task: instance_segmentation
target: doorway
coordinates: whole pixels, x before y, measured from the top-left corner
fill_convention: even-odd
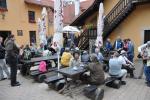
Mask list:
[[[11,34],[11,31],[0,31],[0,36],[3,37],[3,41],[2,45],[4,45],[4,42],[7,37]]]
[[[30,46],[32,43],[36,44],[36,31],[29,31],[30,41]]]
[[[147,43],[147,41],[150,41],[150,30],[144,30],[144,43]]]

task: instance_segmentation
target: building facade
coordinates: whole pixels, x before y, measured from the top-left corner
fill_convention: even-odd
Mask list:
[[[100,0],[104,5],[104,12],[105,17],[104,20],[105,24],[103,36],[105,41],[108,38],[110,38],[112,43],[113,44],[117,37],[118,36],[119,36],[123,39],[127,39],[129,38],[133,41],[135,48],[135,58],[137,57],[138,53],[137,47],[150,40],[150,22],[149,17],[150,19],[150,12],[149,14],[150,8],[150,1],[148,0],[111,0],[111,3],[110,0]],[[82,33],[84,34],[87,32],[89,32],[89,39],[90,38],[92,37],[93,31],[90,32],[89,31],[94,29],[97,27],[98,7],[100,3],[99,0],[95,0],[95,1],[92,6],[91,6],[80,16],[76,19],[75,19],[71,25],[75,25],[82,26],[84,30],[86,30],[87,31]],[[93,38],[95,39],[96,38],[96,34]],[[96,33],[96,30],[94,33],[95,35]],[[83,42],[82,40],[82,43],[84,46]]]
[[[31,44],[29,43],[33,42],[37,44],[38,44],[39,40],[38,35],[38,30],[37,19],[40,18],[41,18],[41,14],[43,6],[44,5],[35,5],[27,3],[23,0],[0,0],[0,36],[4,37],[4,39],[10,34],[14,34],[16,39],[17,44],[20,45]],[[48,24],[46,24],[46,30],[48,34]],[[48,23],[48,18],[47,21]]]

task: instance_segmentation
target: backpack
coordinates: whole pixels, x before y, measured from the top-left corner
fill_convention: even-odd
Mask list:
[[[23,55],[23,59],[26,60],[31,60],[31,54],[30,50],[24,50]]]
[[[47,71],[46,66],[46,62],[45,61],[41,61],[38,69],[39,69],[40,72],[46,72]]]

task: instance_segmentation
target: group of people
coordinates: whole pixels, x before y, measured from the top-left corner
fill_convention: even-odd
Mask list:
[[[15,42],[15,38],[14,35],[10,35],[5,41],[3,47],[2,44],[3,39],[4,38],[0,37],[0,80],[4,80],[5,78],[3,74],[4,71],[7,75],[7,79],[11,79],[11,86],[18,86],[21,84],[17,81],[16,77],[17,71],[17,63],[18,65],[20,59],[30,60],[28,59],[32,57],[43,56],[49,56],[54,54],[60,51],[61,60],[60,61],[61,67],[78,67],[83,64],[85,64],[87,70],[91,72],[90,73],[89,75],[83,75],[82,79],[91,84],[102,84],[105,82],[104,65],[104,61],[105,57],[103,55],[100,51],[100,48],[95,47],[94,53],[90,54],[89,55],[88,51],[83,51],[79,50],[79,48],[74,45],[73,44],[64,48],[60,48],[55,42],[53,45],[50,42],[49,44],[45,46],[45,45],[41,43],[39,48],[37,48],[35,44],[32,43],[31,46],[27,45],[24,47],[23,45],[19,48]],[[110,76],[114,76],[120,78],[122,83],[122,84],[126,84],[125,80],[128,73],[129,74],[131,78],[135,78],[134,71],[135,70],[133,61],[134,55],[134,46],[133,42],[129,39],[122,40],[119,36],[115,42],[113,47],[109,39],[108,38],[105,44],[105,48],[106,48],[108,52],[114,51],[110,58],[108,62],[109,70],[108,72]],[[147,43],[147,44],[142,47],[141,48],[140,54],[143,59],[144,63],[144,71],[146,78],[146,82],[149,87],[150,85],[150,59],[149,61],[150,55],[150,42]],[[8,65],[10,68],[10,73],[8,70]],[[57,64],[57,61],[54,63]]]
[[[122,49],[127,52],[127,58],[132,62],[133,62],[134,56],[134,45],[132,41],[130,40],[132,39],[126,39],[122,40],[120,37],[119,35],[113,45],[111,43],[109,38],[106,40],[105,47],[108,52],[109,52],[113,50],[118,50]]]

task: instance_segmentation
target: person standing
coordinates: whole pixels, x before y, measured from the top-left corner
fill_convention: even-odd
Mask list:
[[[0,36],[0,80],[3,80],[7,78],[4,78],[3,71],[6,73],[8,80],[10,78],[10,74],[7,67],[5,59],[5,49],[2,45],[3,38]]]
[[[97,60],[98,58],[99,62],[103,63],[104,58],[102,54],[99,49],[100,48],[95,48],[95,53],[97,56]]]
[[[144,61],[145,59],[146,61],[146,63],[144,67],[144,72],[146,79],[146,83],[149,88],[150,86],[150,41],[147,42],[147,47],[145,53],[145,55],[144,53],[142,57]]]
[[[116,41],[114,42],[114,46],[113,46],[115,50],[117,50],[121,48],[123,48],[123,43],[121,38],[119,37],[121,36],[118,36]]]
[[[109,38],[108,38],[105,44],[105,46],[108,52],[112,50],[112,45]]]
[[[17,82],[17,57],[19,53],[19,49],[16,44],[15,42],[15,38],[14,35],[11,34],[8,38],[8,39],[5,43],[6,52],[6,56],[8,63],[9,67],[10,65],[11,75],[11,86],[20,86],[20,84],[21,83]]]
[[[129,39],[128,40],[128,49],[127,52],[128,58],[133,64],[134,54],[134,46],[133,42]]]

